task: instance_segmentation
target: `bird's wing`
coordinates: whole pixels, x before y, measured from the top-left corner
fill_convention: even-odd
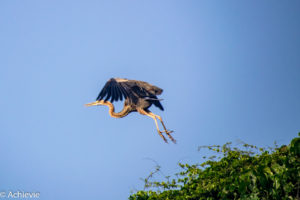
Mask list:
[[[115,102],[113,101],[123,100],[123,96],[125,98],[132,96],[131,93],[130,88],[123,84],[119,84],[122,83],[117,79],[111,78],[105,85],[101,91],[96,99],[98,101],[104,99],[104,101],[110,100],[111,103]],[[126,80],[125,78],[124,80]]]
[[[156,95],[160,95],[161,94],[163,90],[160,88],[156,86],[155,86],[143,81],[132,80],[128,80],[121,83],[124,85],[126,85],[132,89],[138,96],[143,97],[151,97]]]
[[[164,109],[156,95],[157,95],[161,94],[163,90],[160,88],[156,86],[150,84],[146,82],[133,80],[129,80],[125,79],[128,81],[124,81],[120,82],[124,87],[126,86],[131,89],[129,90],[136,94],[137,95],[133,95],[134,97],[137,96],[151,102],[156,106],[162,110],[164,110]],[[134,102],[134,99],[133,100]]]

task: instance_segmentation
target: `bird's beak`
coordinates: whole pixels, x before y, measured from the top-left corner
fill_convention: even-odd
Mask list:
[[[91,106],[103,105],[102,102],[97,101],[90,103],[84,105],[88,107]]]

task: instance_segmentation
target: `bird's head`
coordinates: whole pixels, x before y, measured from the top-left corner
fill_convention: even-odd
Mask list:
[[[103,100],[99,100],[101,101],[97,101],[90,103],[84,105],[86,106],[93,106],[102,105],[106,105],[105,101]]]

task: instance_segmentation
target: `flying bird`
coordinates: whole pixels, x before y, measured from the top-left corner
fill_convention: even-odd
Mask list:
[[[176,140],[169,134],[174,131],[167,130],[165,126],[161,117],[151,112],[149,108],[152,104],[159,108],[162,112],[164,109],[160,102],[163,99],[158,99],[156,95],[160,95],[164,91],[160,88],[143,81],[123,79],[124,78],[111,78],[105,85],[94,102],[86,104],[84,105],[89,106],[104,105],[109,107],[109,113],[111,117],[120,118],[127,116],[130,112],[137,112],[143,115],[149,116],[154,120],[158,133],[163,139],[167,144],[167,140],[162,133],[166,133],[172,142],[176,143]],[[115,114],[115,109],[113,103],[114,101],[123,100],[124,97],[124,105],[123,109],[119,112]],[[157,118],[160,121],[165,131],[160,130],[157,122]]]

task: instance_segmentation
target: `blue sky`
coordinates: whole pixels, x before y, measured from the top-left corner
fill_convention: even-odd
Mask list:
[[[2,93],[0,123],[0,191],[39,191],[43,200],[86,199],[127,199],[131,190],[142,189],[144,183],[139,179],[146,177],[156,164],[151,159],[160,164],[165,175],[170,175],[178,170],[177,162],[199,163],[203,154],[197,152],[197,146],[219,144],[231,141],[243,140],[248,143],[263,146],[272,146],[275,140],[280,144],[287,144],[300,130],[300,5],[299,1],[185,1],[136,1],[22,1],[9,0],[0,2],[0,89]],[[156,131],[154,121],[150,118],[134,113],[122,119],[109,118],[107,107],[84,107],[84,103],[93,102],[106,81],[112,76],[146,81],[165,89],[161,97],[165,111],[152,107],[153,112],[163,117],[167,128],[174,130],[173,135],[179,144],[165,144]],[[116,108],[121,109],[122,105],[118,103]]]

